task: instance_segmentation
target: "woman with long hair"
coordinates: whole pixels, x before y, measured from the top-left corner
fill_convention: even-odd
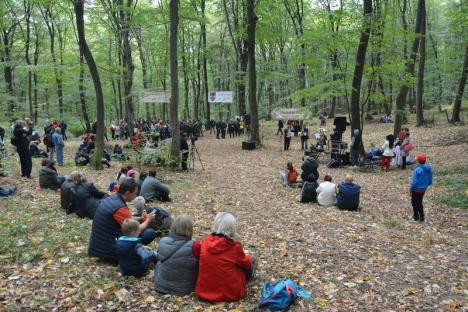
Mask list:
[[[388,135],[387,134],[385,143],[382,145],[382,149],[383,153],[381,159],[381,170],[384,171],[389,171],[391,162],[391,159],[395,156],[394,151],[394,136],[392,135]]]

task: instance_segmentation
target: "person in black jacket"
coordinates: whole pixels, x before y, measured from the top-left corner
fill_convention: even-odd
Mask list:
[[[187,160],[189,155],[189,148],[188,146],[186,134],[183,134],[180,141],[180,145],[181,159],[181,164],[182,170],[188,170],[187,164]]]
[[[352,138],[350,149],[351,162],[353,166],[357,166],[359,163],[359,150],[361,142],[361,137],[359,129],[354,129],[353,133]]]
[[[307,181],[304,181],[302,189],[300,194],[298,195],[297,200],[302,203],[312,202],[316,202],[317,200],[317,195],[316,190],[319,186],[316,179],[314,174],[310,173],[307,177]]]
[[[74,201],[78,204],[75,207],[75,213],[81,218],[87,217],[88,218],[93,219],[96,210],[100,203],[102,199],[108,196],[108,194],[99,190],[95,187],[93,183],[87,181],[85,177],[82,173],[77,173],[79,174],[74,175],[74,186],[70,189],[74,197]]]
[[[30,141],[30,137],[32,134],[32,128],[26,128],[26,123],[22,120],[18,120],[15,122],[14,131],[13,129],[14,140],[20,160],[21,166],[21,176],[31,179],[32,164],[32,160],[30,151],[29,147]]]
[[[316,180],[319,178],[318,165],[319,167],[317,160],[311,157],[308,157],[303,163],[301,167],[302,172],[301,174],[301,178],[303,181],[307,181],[311,173],[313,174]]]

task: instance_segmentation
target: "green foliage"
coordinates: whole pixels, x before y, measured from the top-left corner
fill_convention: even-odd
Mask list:
[[[436,202],[443,205],[453,208],[457,208],[468,209],[468,168],[464,167],[453,167],[442,169],[436,170],[434,171],[435,179],[435,183],[438,187],[442,187],[447,195],[439,196],[436,198]]]

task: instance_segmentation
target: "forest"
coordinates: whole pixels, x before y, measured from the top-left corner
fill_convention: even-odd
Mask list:
[[[268,119],[276,108],[301,107],[313,114],[325,110],[331,118],[336,114],[349,114],[353,127],[362,128],[362,121],[380,114],[393,114],[399,127],[409,111],[416,107],[417,125],[423,125],[431,115],[429,111],[448,111],[447,118],[457,123],[462,118],[460,112],[466,78],[468,51],[466,32],[468,10],[463,1],[425,0],[355,0],[281,0],[261,1],[231,0],[189,0],[185,1],[147,0],[96,0],[88,1],[50,0],[5,0],[0,3],[1,68],[3,81],[0,85],[0,102],[10,120],[28,115],[35,121],[41,118],[66,119],[75,135],[89,130],[93,121],[105,118],[103,124],[123,119],[133,122],[141,118],[160,118],[170,120],[171,104],[178,107],[178,118],[203,120],[228,118],[251,113],[253,101],[258,108],[258,117]],[[174,103],[140,103],[140,98],[146,91],[163,91],[180,93]],[[102,91],[103,113],[99,118],[96,92],[86,53],[93,57]],[[234,91],[234,103],[227,105],[207,102],[209,91]],[[249,83],[249,60],[253,60],[256,77],[254,90]],[[171,84],[171,46],[174,46],[174,58],[177,84]],[[248,3],[253,11],[253,38],[249,36]],[[80,13],[83,38],[89,48],[80,50]],[[249,59],[249,42],[252,38],[252,54]]]

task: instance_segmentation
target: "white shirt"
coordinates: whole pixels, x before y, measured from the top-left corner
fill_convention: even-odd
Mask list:
[[[383,152],[383,156],[387,156],[392,157],[394,156],[394,152],[393,148],[390,148],[389,145],[390,144],[388,140],[387,139],[382,147]]]
[[[320,183],[319,187],[316,190],[318,197],[317,195],[317,200],[319,204],[319,205],[326,206],[331,206],[336,205],[337,200],[336,197],[336,186],[334,183],[327,181]]]

